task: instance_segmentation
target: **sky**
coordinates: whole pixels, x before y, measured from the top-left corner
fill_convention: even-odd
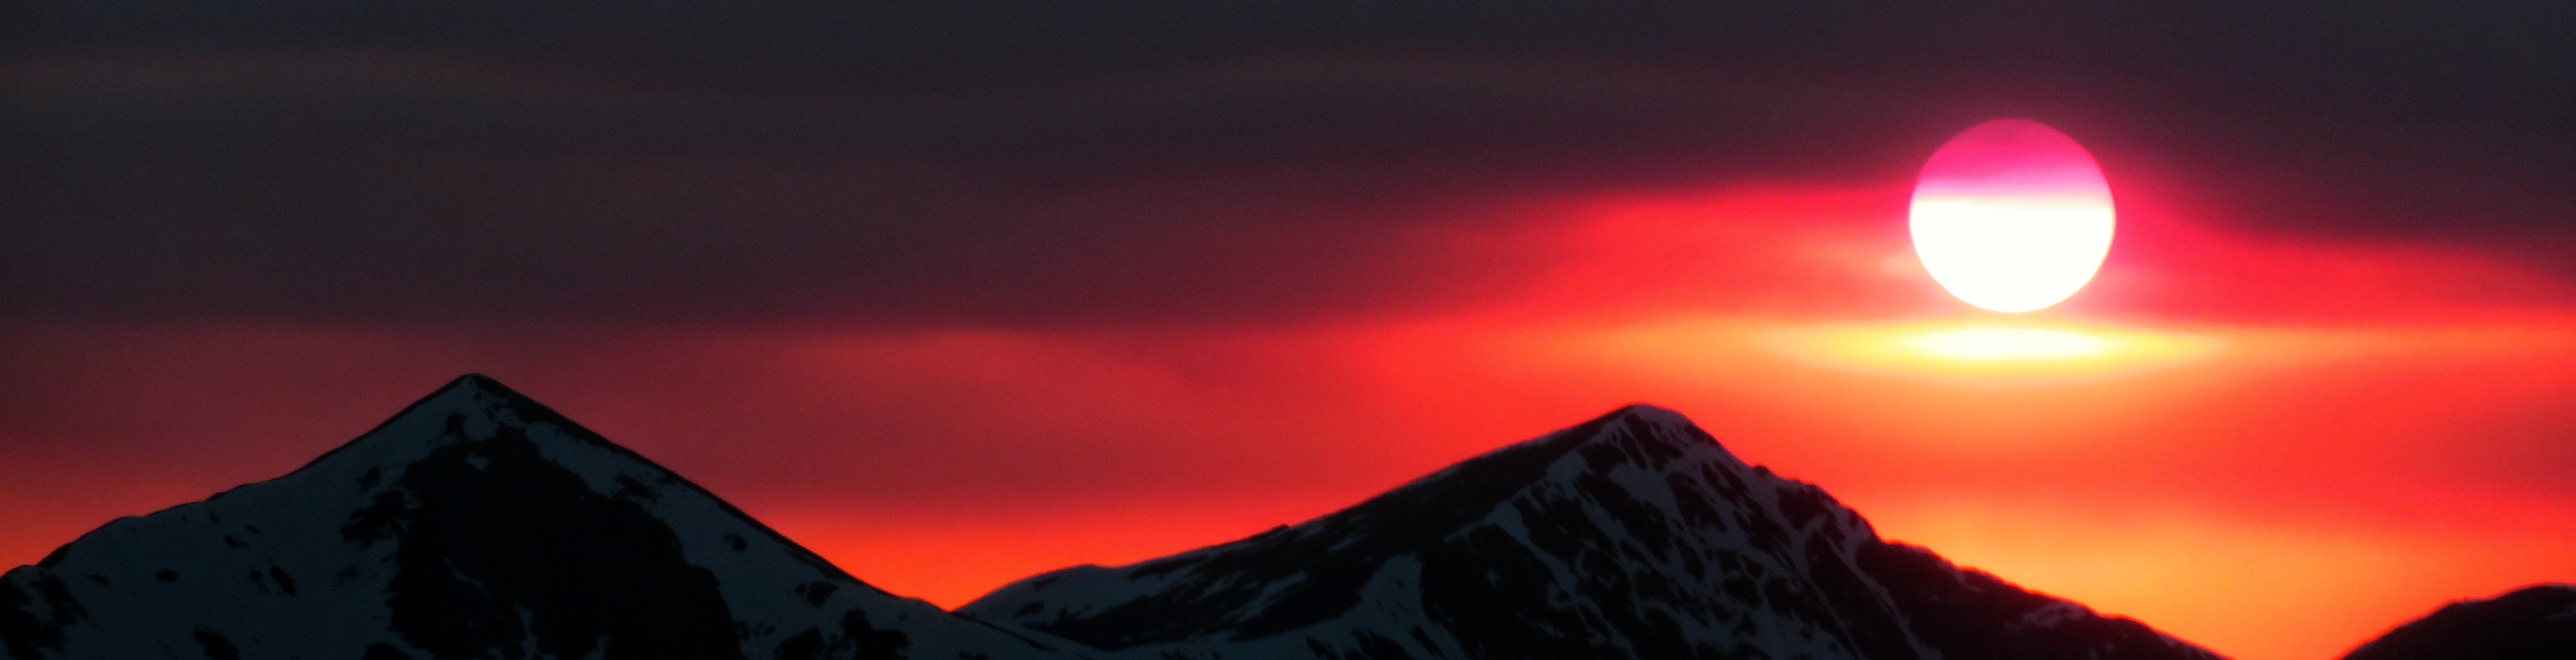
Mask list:
[[[1822,486],[1893,538],[2248,660],[2322,660],[2446,601],[2576,574],[2576,391],[2576,64],[2576,8],[2503,4],[1679,3],[1180,2],[1008,3],[340,3],[21,2],[0,10],[0,331],[0,565],[29,562],[96,525],[291,471],[461,372],[485,372],[700,483],[875,585],[952,607],[1015,578],[1072,564],[1136,562],[1323,515],[1452,462],[1638,401],[1684,412],[1743,459]],[[2121,224],[2102,273],[2064,305],[2009,317],[1960,304],[1931,281],[1908,247],[1904,214],[1916,167],[1953,132],[1998,116],[2041,120],[2089,148],[2108,178]],[[1981,356],[1947,348],[1982,331],[2076,347],[2057,356]]]

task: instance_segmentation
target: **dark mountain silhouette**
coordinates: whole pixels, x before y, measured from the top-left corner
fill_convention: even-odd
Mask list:
[[[989,626],[953,616],[930,604],[889,595],[851,577],[696,486],[486,378],[469,374],[364,435],[286,476],[145,516],[119,519],[59,549],[39,563],[0,575],[0,655],[13,658],[400,659],[503,658],[719,659],[1072,658]]]
[[[2209,660],[2217,656],[2146,627],[1957,567],[1926,550],[1879,539],[1864,520],[1816,488],[1740,462],[1680,415],[1641,405],[1472,459],[1335,514],[1221,545],[1121,568],[1075,567],[1013,583],[953,613],[875,590],[693,484],[487,378],[469,374],[293,473],[145,516],[118,519],[0,578],[0,658],[445,660],[462,658],[1076,660],[1452,659]],[[2348,660],[2576,659],[2576,587],[2552,586],[2452,605],[2358,649]]]
[[[1679,414],[1636,405],[1560,432],[1474,458],[1338,513],[1226,544],[1120,568],[1075,567],[1011,584],[959,610],[964,614],[1097,649],[1113,657],[1206,660],[1241,658],[1653,659],[1838,658],[1881,660],[2185,660],[2217,657],[2129,619],[2100,616],[2081,605],[2025,591],[1985,574],[1955,567],[1924,549],[1882,541],[1863,520],[1818,489],[1742,463]]]
[[[2345,660],[2576,660],[2576,585],[2541,585],[2519,590],[2490,599],[2454,602],[2418,620],[2403,625],[2346,655]]]

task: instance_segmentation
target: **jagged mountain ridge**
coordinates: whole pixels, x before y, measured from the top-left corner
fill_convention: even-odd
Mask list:
[[[1338,513],[1221,545],[1119,568],[1074,567],[1010,584],[960,609],[960,613],[1086,646],[1120,658],[1567,659],[1797,658],[1871,660],[2198,660],[2217,656],[2127,619],[2100,616],[2080,605],[2025,591],[1982,573],[1959,569],[1925,550],[1880,540],[1862,519],[1816,488],[1741,463],[1680,414],[1634,405],[1570,429],[1471,459]]]
[[[1075,657],[918,601],[894,597],[855,579],[699,487],[485,377],[468,374],[369,432],[286,476],[229,490],[204,501],[111,522],[30,565],[0,575],[0,655],[13,658],[351,658],[367,660],[474,658],[1064,659]]]
[[[2467,600],[2451,603],[2422,618],[2400,626],[2349,653],[2344,660],[2576,660],[2576,584],[2534,585],[2485,600]]]

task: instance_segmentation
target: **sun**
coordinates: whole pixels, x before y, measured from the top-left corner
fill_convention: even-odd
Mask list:
[[[2002,119],[1979,124],[1951,138],[1930,156],[1920,172],[1912,198],[1909,223],[1916,253],[1934,280],[1955,296],[1974,306],[1999,312],[2027,312],[2057,304],[2080,290],[2100,268],[2113,239],[2114,209],[2107,182],[2092,155],[2067,135],[2034,120]]]

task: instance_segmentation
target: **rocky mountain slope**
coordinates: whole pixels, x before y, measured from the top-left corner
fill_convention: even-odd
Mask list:
[[[283,477],[145,516],[119,519],[64,546],[39,563],[0,575],[0,656],[22,659],[285,658],[371,660],[480,658],[863,659],[1071,659],[1021,637],[861,583],[691,483],[482,376],[466,375],[376,429]]]
[[[1083,566],[1045,574],[1004,587],[961,609],[960,613],[1125,658],[1172,660],[1319,658],[1338,660],[1454,659],[2183,660],[2216,656],[2127,619],[2101,616],[2077,604],[2025,591],[1982,573],[1957,568],[1926,550],[1880,540],[1863,519],[1816,488],[1743,464],[1679,414],[1639,405],[1459,464],[1343,511],[1234,542],[1120,568]]]
[[[2519,590],[2490,599],[2454,602],[2420,619],[2406,624],[2355,650],[2344,660],[2576,660],[2576,585],[2541,585]]]

